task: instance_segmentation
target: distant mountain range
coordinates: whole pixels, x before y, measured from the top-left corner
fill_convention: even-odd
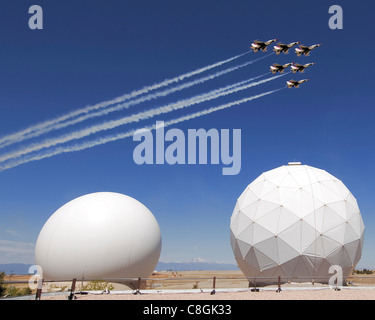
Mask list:
[[[32,264],[13,263],[9,263],[11,264],[0,264],[0,272],[4,272],[7,274],[11,274],[24,275],[29,273],[28,271],[30,267]]]
[[[236,264],[199,261],[193,261],[191,262],[159,262],[155,268],[155,270],[160,271],[170,270],[177,271],[196,271],[203,270],[203,271],[210,270],[214,271],[235,270],[239,270]],[[0,272],[4,272],[7,274],[27,274],[31,264],[13,263],[8,264],[0,264]]]
[[[176,271],[226,271],[239,270],[237,264],[223,263],[212,262],[202,261],[192,261],[190,262],[159,262],[155,268],[156,271],[165,271],[169,270]],[[7,274],[15,274],[20,275],[29,274],[28,269],[33,265],[29,264],[15,263],[9,264],[0,264],[0,273],[4,271]],[[374,270],[375,268],[370,268],[370,270]],[[357,268],[359,270],[363,268]]]
[[[159,262],[155,268],[155,270],[160,271],[168,270],[179,271],[191,271],[208,270],[213,271],[238,270],[238,266],[236,264],[224,263],[211,262],[201,261],[194,261],[190,262]]]

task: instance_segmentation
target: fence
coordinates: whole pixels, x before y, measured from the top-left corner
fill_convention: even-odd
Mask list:
[[[215,275],[211,277],[170,277],[130,278],[114,278],[90,279],[47,280],[39,279],[33,283],[37,285],[35,296],[35,300],[40,300],[42,295],[43,285],[49,283],[69,283],[70,287],[68,299],[71,300],[75,298],[75,294],[84,294],[89,292],[82,290],[83,282],[88,282],[117,283],[126,284],[130,289],[133,294],[138,294],[145,290],[159,288],[159,291],[172,291],[169,284],[174,282],[173,287],[178,289],[185,290],[190,286],[191,289],[203,289],[211,294],[215,294],[217,289],[230,288],[241,288],[249,290],[253,292],[258,292],[261,287],[268,285],[274,285],[276,292],[281,292],[283,285],[297,282],[300,283],[309,283],[312,285],[319,283],[328,283],[328,277],[315,277],[313,280],[311,277],[301,278],[285,278],[280,276],[276,277],[261,277],[251,278],[236,276],[219,277]],[[346,281],[350,283],[350,279],[362,279],[371,280],[375,285],[375,276],[357,276],[354,278],[349,276]],[[0,284],[30,284],[30,281],[4,281]],[[76,291],[77,281],[82,281],[81,291]],[[340,286],[336,281],[332,289],[339,290]]]

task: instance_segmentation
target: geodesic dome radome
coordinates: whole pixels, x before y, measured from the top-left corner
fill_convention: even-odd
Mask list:
[[[318,282],[326,283],[332,275],[330,267],[339,265],[342,269],[343,281],[350,274],[360,259],[362,251],[364,234],[364,225],[356,199],[341,181],[325,171],[320,169],[298,163],[289,164],[263,173],[246,188],[238,199],[233,212],[230,223],[231,245],[239,267],[246,277],[270,280],[265,278],[277,279],[278,276],[298,282],[314,280]]]

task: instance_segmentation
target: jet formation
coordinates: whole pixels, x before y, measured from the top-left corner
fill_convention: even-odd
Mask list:
[[[273,52],[274,50],[277,55],[280,54],[282,51],[284,54],[288,54],[290,48],[291,48],[296,45],[300,43],[301,42],[293,42],[289,44],[285,44],[279,43],[275,46],[274,47]]]
[[[310,66],[316,64],[314,63],[308,63],[303,65],[296,63],[287,63],[283,65],[282,65],[275,63],[274,64],[270,66],[270,71],[274,74],[278,72],[283,73],[285,69],[289,66],[290,66],[291,70],[293,73],[297,73],[298,72],[303,73],[306,68]]]
[[[278,41],[278,39],[273,39],[263,42],[258,40],[254,40],[250,48],[255,52],[259,51],[257,50],[262,50],[263,52],[267,52],[267,47],[272,43]],[[290,48],[300,43],[298,40],[297,42],[293,42],[288,44],[279,43],[275,45],[273,50],[276,54],[280,54],[282,51],[284,54],[288,54]],[[312,50],[316,48],[317,47],[319,47],[323,44],[314,44],[316,45],[307,46],[301,45],[297,48],[295,48],[295,52],[297,56],[301,56],[302,54],[306,56],[308,56]]]
[[[275,63],[271,65],[269,70],[274,74],[278,73],[283,73],[286,68],[290,66],[292,73],[303,73],[305,69],[312,65],[316,63],[299,64],[290,62],[282,65]],[[258,40],[254,40],[250,47],[255,53],[259,50],[266,52],[269,45],[279,40],[277,39],[273,39],[263,42]],[[288,44],[284,44],[280,42],[273,47],[273,51],[278,55],[281,53],[288,54],[290,49],[301,43],[298,41],[296,42],[292,42]],[[309,56],[310,52],[314,49],[321,46],[323,44],[315,44],[310,46],[299,45],[295,50],[297,57],[301,57],[302,55]],[[304,79],[299,81],[290,80],[286,81],[288,88],[298,88],[300,84],[309,80],[310,79]]]

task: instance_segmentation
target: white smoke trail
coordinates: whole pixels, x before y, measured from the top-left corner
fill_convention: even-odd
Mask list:
[[[126,138],[131,136],[135,133],[137,129],[105,137],[101,137],[95,140],[89,141],[74,145],[57,147],[50,151],[47,150],[38,154],[13,161],[3,165],[0,165],[0,172],[32,161],[40,160],[64,153],[80,151],[100,145]],[[164,123],[165,127],[212,113],[221,110],[242,104],[262,97],[273,93],[285,88],[284,87],[253,96],[215,107],[207,109],[188,115],[173,119]],[[145,129],[153,130],[156,128],[156,124],[142,128]]]
[[[120,126],[134,122],[149,119],[157,115],[168,113],[174,111],[224,96],[259,85],[278,78],[286,74],[286,73],[255,82],[249,82],[263,75],[236,83],[222,88],[216,89],[204,94],[199,95],[160,107],[121,118],[116,120],[108,121],[98,125],[94,125],[90,127],[76,131],[66,135],[55,138],[48,139],[41,143],[33,144],[29,147],[14,151],[0,156],[0,162],[1,162],[43,149],[51,147],[74,140],[80,139],[99,132],[102,131],[113,129]]]
[[[37,131],[26,134],[20,134],[9,139],[6,142],[0,143],[0,149],[15,143],[39,136],[43,134],[82,122],[91,118],[103,116],[113,112],[121,111],[135,105],[161,97],[164,97],[170,94],[205,82],[247,66],[256,62],[269,56],[268,55],[236,66],[235,66],[189,82],[175,87],[149,94],[122,104],[118,104],[113,107],[106,108],[100,111],[85,114],[81,116],[65,122],[58,122],[54,125],[50,125]]]
[[[113,99],[79,109],[58,117],[32,126],[20,131],[0,138],[0,147],[2,148],[6,146],[29,138],[34,137],[53,130],[55,125],[80,115],[89,113],[89,112],[105,108],[110,105],[123,102],[134,98],[140,95],[145,94],[160,88],[165,87],[173,83],[176,83],[214,68],[226,64],[247,54],[252,51],[247,51],[247,52],[196,70],[191,72],[186,73],[170,79],[167,79],[159,83],[150,86],[146,86],[143,88]],[[232,70],[232,72],[240,67]],[[177,89],[176,91],[181,89]]]

